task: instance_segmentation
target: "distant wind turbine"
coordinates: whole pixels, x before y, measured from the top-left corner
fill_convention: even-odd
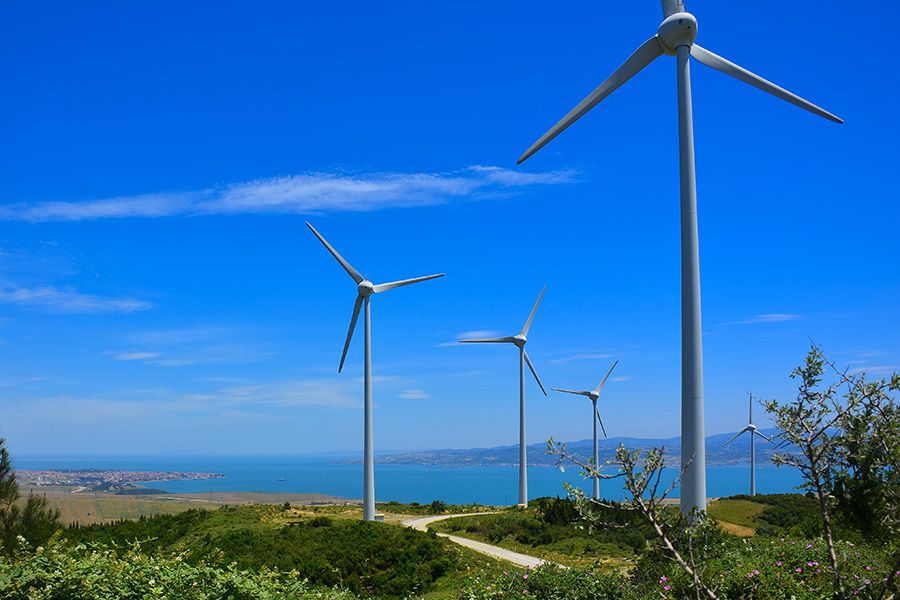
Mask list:
[[[366,279],[341,256],[311,224],[307,222],[308,227],[356,283],[358,293],[341,357],[338,371],[341,372],[361,309],[364,305],[364,455],[364,490],[363,497],[364,521],[375,521],[374,460],[373,428],[372,411],[371,337],[370,299],[372,295],[391,290],[395,288],[441,277],[445,274],[438,274],[380,284],[374,284]]]
[[[760,432],[753,422],[752,412],[753,398],[752,394],[748,394],[749,398],[749,421],[747,426],[723,444],[725,447],[744,433],[750,432],[750,454],[751,458],[750,473],[750,495],[755,497],[756,493],[755,465],[756,467],[755,454],[755,440],[754,436],[759,436],[773,444],[775,442]]]
[[[677,58],[677,83],[680,153],[682,318],[682,399],[681,430],[682,450],[681,511],[689,515],[694,509],[706,510],[706,472],[703,408],[702,341],[696,186],[690,75],[690,58],[815,114],[838,123],[843,122],[840,118],[694,43],[697,32],[697,19],[685,10],[683,0],[662,0],[664,19],[656,34],[639,47],[614,73],[533,144],[517,161],[521,164],[663,53]]]
[[[519,348],[519,405],[520,411],[519,430],[519,506],[527,506],[528,499],[527,484],[527,462],[525,424],[524,364],[527,364],[544,395],[547,393],[525,349],[528,334],[534,316],[546,289],[546,286],[541,292],[530,314],[519,335],[495,338],[460,340],[460,343],[513,343]]]
[[[599,469],[599,455],[597,425],[599,424],[604,437],[608,437],[602,422],[597,405],[599,394],[608,378],[619,361],[616,360],[603,379],[595,389],[590,391],[578,391],[556,388],[551,388],[555,391],[588,397],[592,401],[593,407],[592,415],[593,427],[593,464],[595,469]],[[595,475],[593,483],[593,497],[596,501],[600,499],[600,477]]]

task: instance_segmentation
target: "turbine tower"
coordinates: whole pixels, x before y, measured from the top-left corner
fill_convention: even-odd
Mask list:
[[[597,425],[599,424],[604,437],[608,437],[602,422],[597,406],[597,401],[601,390],[606,381],[618,363],[617,359],[600,383],[594,390],[586,391],[578,391],[556,388],[551,388],[555,391],[588,397],[592,401],[593,407],[592,415],[593,427],[593,462],[595,469],[599,469],[599,455]],[[600,499],[600,477],[595,475],[593,483],[593,497],[596,501]]]
[[[706,479],[704,438],[700,287],[696,187],[690,75],[690,58],[831,121],[842,123],[840,118],[694,43],[697,32],[697,19],[685,10],[683,0],[662,0],[664,18],[656,34],[639,47],[613,74],[532,145],[517,161],[522,163],[650,63],[663,54],[676,57],[680,153],[680,167],[682,314],[682,391],[681,432],[682,452],[681,511],[689,515],[694,509],[706,510]]]
[[[546,286],[541,292],[530,314],[519,335],[495,338],[460,340],[460,343],[510,343],[515,344],[519,351],[519,490],[519,506],[527,506],[528,499],[527,484],[527,462],[525,422],[524,365],[527,364],[545,397],[547,393],[525,349],[528,333],[533,319],[546,289]]]
[[[361,309],[364,307],[364,466],[363,497],[364,521],[375,521],[374,460],[372,405],[371,331],[370,300],[372,295],[391,290],[395,288],[441,277],[445,274],[438,274],[380,284],[374,284],[366,279],[341,256],[308,221],[307,226],[344,269],[357,285],[357,295],[339,365],[338,372],[342,371],[346,356]]]
[[[755,436],[759,436],[771,443],[775,443],[771,439],[761,433],[753,423],[752,413],[753,395],[748,393],[749,399],[749,421],[747,426],[723,444],[723,448],[746,432],[750,432],[750,496],[756,496],[756,487],[755,468],[756,464],[755,455]]]

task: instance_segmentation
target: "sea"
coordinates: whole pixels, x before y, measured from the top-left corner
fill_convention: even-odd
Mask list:
[[[320,493],[356,500],[362,496],[362,464],[354,461],[354,456],[327,456],[179,457],[16,457],[15,466],[19,469],[111,469],[137,471],[213,472],[222,474],[225,478],[213,479],[146,482],[141,485],[176,493],[260,492]],[[461,467],[408,464],[381,464],[375,463],[376,501],[388,501],[429,503],[437,499],[454,504],[473,503],[504,506],[517,503],[518,494],[518,469],[514,466],[467,466]],[[533,466],[528,469],[529,498],[566,496],[565,482],[590,492],[592,483],[581,476],[577,467],[564,469]],[[718,497],[749,493],[749,465],[707,466],[707,496]],[[796,468],[757,465],[757,493],[786,493],[795,491],[801,480]],[[620,500],[626,496],[619,479],[601,480],[601,494],[605,499]],[[677,476],[678,468],[671,467],[664,470],[661,491]],[[670,497],[679,497],[677,485]]]

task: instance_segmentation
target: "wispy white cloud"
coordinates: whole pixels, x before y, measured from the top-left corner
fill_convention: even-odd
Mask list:
[[[360,406],[358,387],[349,381],[336,378],[332,379],[319,379],[284,381],[228,387],[221,390],[216,394],[216,400],[233,403],[250,404],[258,406],[292,407],[301,406],[311,406],[341,408],[355,408]]]
[[[262,344],[238,338],[244,337],[241,333],[217,327],[195,327],[189,328],[139,332],[128,337],[130,349],[118,352],[110,353],[114,359],[122,361],[137,361],[150,365],[162,367],[180,367],[204,364],[242,364],[262,361],[274,356],[275,352]]]
[[[610,381],[615,382],[627,382],[632,380],[632,376],[614,376],[616,377],[611,377]]]
[[[850,369],[850,373],[855,375],[858,374],[865,374],[871,376],[879,376],[890,375],[896,372],[900,372],[900,366],[896,365],[864,365]]]
[[[423,400],[428,399],[432,396],[423,390],[419,389],[408,389],[401,392],[400,391],[399,398],[407,400]]]
[[[255,213],[311,213],[349,211],[370,211],[382,209],[437,205],[464,198],[477,198],[519,191],[532,186],[568,184],[576,181],[576,173],[568,170],[533,173],[508,170],[494,166],[472,166],[458,171],[430,173],[375,173],[315,172],[261,179],[187,192],[164,192],[75,202],[57,201],[34,203],[12,203],[0,207],[0,219],[6,220],[36,222],[126,218],[155,218],[182,215],[209,215]]]
[[[159,354],[155,352],[125,352],[114,355],[114,359],[121,361],[141,361],[155,358],[159,356]]]
[[[127,313],[145,310],[153,307],[150,302],[128,297],[107,297],[85,294],[69,288],[62,288],[51,286],[40,286],[36,287],[10,287],[0,288],[0,303],[4,303],[58,313],[80,314],[97,313]]]
[[[568,356],[549,360],[548,362],[556,364],[561,364],[575,361],[586,360],[602,360],[611,358],[615,356],[615,354],[607,352],[577,352],[579,353],[574,353]]]
[[[779,323],[798,320],[802,318],[803,315],[787,313],[769,313],[765,314],[758,314],[746,319],[732,322],[723,323],[722,325],[742,325]]]

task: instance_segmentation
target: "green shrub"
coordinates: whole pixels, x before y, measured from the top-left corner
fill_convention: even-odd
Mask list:
[[[253,571],[241,570],[234,565],[219,566],[203,562],[188,564],[182,555],[163,556],[147,554],[137,543],[122,553],[96,546],[52,543],[47,547],[30,551],[26,550],[11,558],[0,557],[0,598],[7,600],[143,600],[157,598],[188,600],[313,600],[352,600],[350,593],[313,587],[295,572],[284,572],[265,568]]]
[[[481,577],[472,579],[458,594],[458,600],[491,600],[495,599],[512,600],[635,600],[639,598],[623,576],[614,574],[595,574],[577,569],[564,569],[547,564],[537,569],[531,570],[511,569],[492,577]]]
[[[184,560],[191,564],[208,563],[222,565],[233,564],[240,569],[274,568],[295,573],[317,585],[340,586],[357,594],[375,597],[401,597],[429,591],[436,579],[456,567],[456,555],[447,551],[447,542],[432,534],[386,524],[317,516],[282,525],[269,521],[283,517],[280,506],[250,506],[245,507],[225,507],[217,511],[194,510],[172,515],[162,515],[136,520],[67,530],[63,536],[74,542],[100,543],[124,553],[134,541],[140,541],[143,552],[154,553],[185,552]]]

